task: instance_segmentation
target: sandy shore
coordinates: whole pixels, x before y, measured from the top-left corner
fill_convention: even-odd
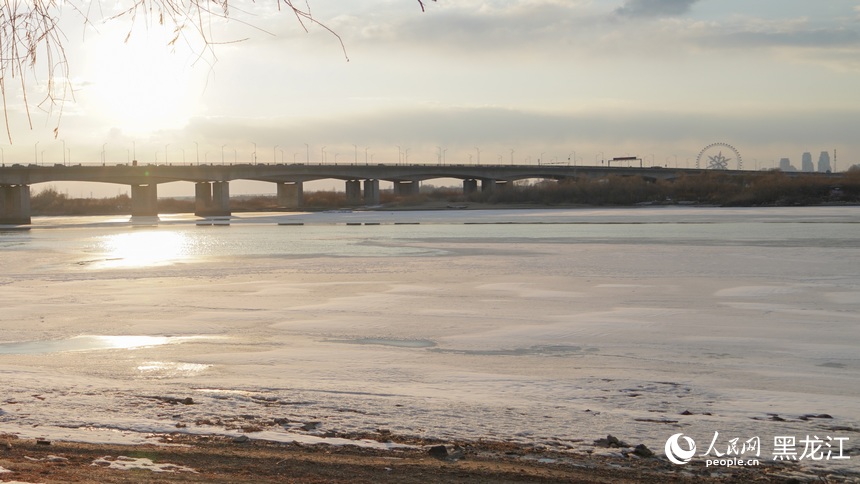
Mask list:
[[[7,436],[0,436],[0,482],[53,483],[177,482],[196,483],[277,482],[322,483],[396,482],[401,483],[451,482],[503,483],[537,482],[615,483],[711,482],[801,482],[825,477],[798,474],[789,467],[768,466],[755,469],[707,469],[701,464],[678,467],[661,457],[641,458],[626,452],[616,456],[558,453],[508,444],[463,442],[445,445],[447,455],[442,455],[440,444],[414,442],[416,448],[385,451],[349,446],[281,444],[249,439],[239,441],[225,437],[176,435],[159,437],[160,443],[138,446],[40,441]],[[847,482],[851,479],[830,476],[828,482]]]

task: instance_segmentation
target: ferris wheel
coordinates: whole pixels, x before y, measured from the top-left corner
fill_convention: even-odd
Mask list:
[[[696,169],[700,168],[703,160],[707,162],[707,169],[722,170],[727,170],[731,161],[736,161],[737,170],[743,170],[742,156],[737,149],[728,143],[717,142],[719,143],[713,143],[703,148],[698,155],[696,159]]]

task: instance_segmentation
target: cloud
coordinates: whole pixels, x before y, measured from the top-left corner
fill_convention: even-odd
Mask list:
[[[860,32],[847,24],[835,23],[825,28],[814,25],[804,19],[769,21],[745,18],[737,19],[731,23],[691,24],[683,35],[686,44],[705,50],[743,53],[766,52],[806,64],[822,66],[830,70],[841,72],[857,71],[860,67]]]
[[[624,4],[614,12],[620,16],[633,17],[652,17],[675,16],[686,14],[691,10],[692,5],[700,0],[626,0]]]
[[[305,120],[300,123],[277,119],[257,120],[226,118],[195,118],[178,138],[216,141],[241,147],[250,146],[246,140],[253,139],[261,146],[279,145],[287,150],[287,158],[299,151],[299,161],[305,157],[305,142],[309,143],[312,154],[318,153],[323,144],[332,160],[338,152],[342,160],[352,158],[355,142],[361,152],[367,145],[372,153],[377,153],[377,162],[385,162],[398,145],[412,148],[416,163],[422,160],[419,153],[434,153],[437,145],[449,148],[452,161],[455,153],[470,153],[477,146],[491,158],[515,148],[521,156],[531,150],[535,156],[540,153],[590,147],[600,150],[623,152],[622,147],[658,146],[670,150],[694,152],[710,142],[723,141],[737,145],[742,151],[763,145],[787,147],[800,140],[812,146],[842,146],[851,144],[855,135],[853,129],[860,121],[860,110],[821,110],[814,113],[792,110],[761,113],[745,112],[712,114],[674,111],[637,111],[554,113],[493,107],[454,107],[443,108],[399,110],[329,119]]]
[[[823,24],[805,17],[770,18],[733,14],[706,20],[683,17],[702,0],[626,0],[615,10],[601,8],[593,2],[537,0],[520,0],[509,2],[463,2],[439,4],[428,15],[393,15],[385,11],[365,11],[355,15],[338,17],[334,25],[349,50],[355,52],[355,60],[361,61],[364,48],[383,48],[390,52],[408,52],[417,58],[431,59],[440,56],[449,59],[502,56],[506,59],[547,60],[564,63],[612,57],[626,59],[658,54],[661,60],[676,54],[697,53],[703,49],[721,51],[740,49],[748,50],[790,47],[807,49],[856,48],[860,39],[854,23],[843,18],[830,18]],[[646,22],[625,22],[620,20],[644,18],[655,20]]]
[[[663,60],[698,55],[703,51],[751,51],[784,47],[819,50],[812,56],[792,56],[805,62],[835,47],[850,50],[844,55],[848,60],[860,41],[854,20],[838,17],[820,21],[801,16],[769,18],[727,11],[707,19],[685,17],[702,0],[618,0],[613,7],[582,0],[513,0],[509,1],[465,0],[461,2],[440,2],[424,15],[409,9],[394,9],[374,3],[359,10],[321,18],[341,37],[351,60],[361,63],[384,50],[384,56],[406,55],[410,58],[450,65],[452,60],[484,62],[497,60],[552,63],[562,65],[605,59],[626,60],[653,57]],[[255,48],[273,44],[271,58],[305,57],[310,52],[318,59],[342,60],[338,55],[338,39],[318,28],[311,28],[310,35],[281,16],[279,26],[264,24],[265,29],[277,32],[275,37],[255,37]]]
[[[477,53],[502,52],[509,56],[513,52],[529,50],[538,45],[565,45],[580,37],[588,38],[595,28],[595,24],[605,20],[605,12],[596,11],[587,1],[520,0],[509,2],[459,2],[434,5],[432,11],[425,14],[413,14],[395,15],[388,11],[367,11],[351,16],[340,16],[331,24],[348,46],[360,43],[425,52],[444,50],[451,54],[473,55]]]
[[[668,154],[677,154],[681,160],[694,156],[705,145],[719,141],[733,144],[749,159],[769,160],[791,155],[795,159],[801,152],[838,148],[842,159],[855,164],[860,156],[855,146],[856,126],[860,125],[860,110],[825,108],[813,111],[800,109],[705,112],[629,109],[551,112],[528,109],[509,109],[491,106],[435,107],[383,110],[377,112],[316,119],[233,117],[195,117],[184,128],[160,131],[149,138],[131,137],[117,130],[109,132],[98,126],[87,125],[87,119],[78,117],[62,130],[75,160],[98,160],[103,142],[120,161],[126,158],[127,150],[135,149],[138,159],[149,161],[169,143],[173,159],[196,160],[199,153],[200,162],[219,163],[224,149],[226,162],[248,160],[254,148],[267,163],[273,156],[288,162],[319,159],[324,146],[329,161],[352,162],[354,156],[363,161],[365,147],[374,163],[396,162],[399,146],[410,149],[410,162],[435,163],[439,146],[446,149],[448,163],[465,163],[479,146],[482,160],[495,161],[501,155],[506,163],[514,149],[518,163],[529,157],[534,161],[545,151],[547,159],[567,157],[573,151],[586,162],[594,162],[599,151],[608,156],[655,154],[660,161]],[[62,158],[59,140],[50,145],[45,137],[40,147],[48,150],[46,157]],[[22,159],[32,159],[34,144],[25,142],[15,148]],[[11,158],[7,147],[6,160]]]
[[[721,41],[728,45],[744,48],[779,46],[788,46],[809,48],[860,47],[860,35],[857,31],[842,29],[801,29],[793,31],[739,31],[730,36],[723,36]]]

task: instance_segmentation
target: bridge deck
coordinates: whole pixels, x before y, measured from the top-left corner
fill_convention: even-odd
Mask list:
[[[309,164],[151,165],[133,166],[126,164],[107,166],[93,166],[87,165],[59,166],[13,165],[0,168],[0,185],[27,185],[46,182],[70,181],[115,183],[128,185],[155,184],[179,181],[196,182],[208,182],[242,180],[277,182],[303,182],[324,179],[354,180],[371,179],[390,181],[420,181],[442,178],[512,181],[531,178],[550,179],[559,179],[571,177],[640,176],[658,179],[672,179],[684,174],[697,174],[706,171],[699,169],[648,167],[572,166],[566,165],[417,165]],[[724,173],[749,173],[734,171],[727,171]]]

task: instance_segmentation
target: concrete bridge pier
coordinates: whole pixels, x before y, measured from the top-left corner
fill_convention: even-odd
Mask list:
[[[303,205],[303,182],[277,182],[277,201],[279,207],[288,208],[297,208]]]
[[[478,182],[474,179],[464,179],[463,182],[463,191],[464,195],[468,195],[477,191]]]
[[[496,188],[496,180],[492,179],[481,179],[481,191],[484,192],[491,192],[495,190]]]
[[[195,215],[200,216],[227,216],[231,215],[229,203],[229,182],[217,181],[219,182],[199,182],[195,184]]]
[[[149,184],[147,185],[131,185],[131,192],[132,217],[140,216],[149,217],[158,215],[157,200],[157,184]]]
[[[393,191],[395,196],[409,196],[418,195],[420,192],[420,186],[418,181],[402,180],[394,180]]]
[[[512,181],[503,180],[487,179],[481,179],[481,190],[491,192],[497,189],[502,189],[513,185]]]
[[[227,216],[231,215],[229,199],[230,201],[229,182],[223,181],[219,181],[217,182],[213,182],[212,187],[212,191],[213,195],[212,199],[213,207],[216,212],[215,215],[223,215]]]
[[[365,205],[380,205],[379,179],[365,179],[364,182],[364,199]]]
[[[345,188],[346,190],[346,197],[349,204],[361,204],[361,180],[347,180]]]
[[[0,185],[0,224],[26,225],[31,223],[30,200],[30,191],[28,185]]]
[[[212,197],[211,184],[208,182],[197,182],[195,185],[195,215],[200,216],[206,216],[207,211],[212,204]]]

